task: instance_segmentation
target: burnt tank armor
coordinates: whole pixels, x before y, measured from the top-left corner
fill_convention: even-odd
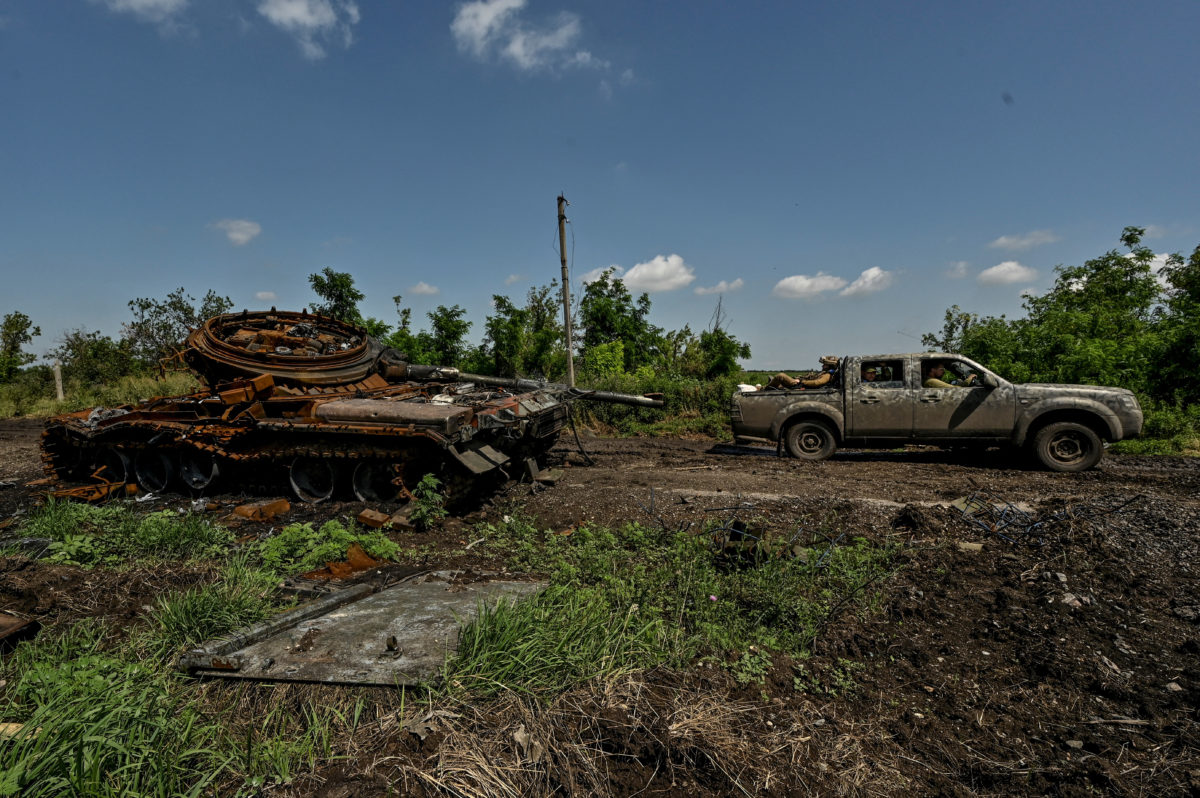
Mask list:
[[[467,485],[516,474],[541,460],[569,419],[571,401],[585,399],[661,408],[660,398],[581,390],[558,384],[466,374],[454,368],[413,364],[354,325],[315,314],[273,311],[226,314],[211,318],[188,336],[182,358],[207,387],[190,395],[153,398],[134,405],[86,410],[50,418],[41,439],[46,472],[61,479],[137,484],[142,491],[211,491],[226,478],[239,485],[265,485],[285,478],[299,499],[314,502],[330,499],[347,479],[355,497],[366,502],[399,500],[426,473],[435,473],[446,482]]]

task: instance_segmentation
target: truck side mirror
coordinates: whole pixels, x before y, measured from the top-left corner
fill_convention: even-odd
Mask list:
[[[994,388],[998,387],[999,383],[996,377],[991,374],[984,374],[982,378],[982,384],[989,388]]]

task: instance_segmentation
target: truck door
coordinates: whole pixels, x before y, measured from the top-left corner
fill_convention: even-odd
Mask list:
[[[1015,390],[1011,384],[993,377],[995,385],[989,388],[983,381],[984,371],[979,366],[964,359],[951,357],[921,358],[914,405],[913,428],[914,438],[948,439],[963,438],[1007,439],[1011,436],[1015,415]]]
[[[913,422],[913,401],[911,385],[907,371],[908,361],[902,358],[878,358],[862,357],[856,364],[852,358],[844,378],[847,396],[847,437],[862,437],[907,439],[911,434]]]

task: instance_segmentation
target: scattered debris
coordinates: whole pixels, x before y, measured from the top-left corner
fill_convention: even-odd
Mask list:
[[[263,522],[271,520],[279,515],[289,512],[292,506],[286,499],[275,499],[256,502],[237,506],[233,509],[234,514],[251,521]]]
[[[20,617],[7,612],[0,611],[0,651],[8,651],[19,642],[35,637],[42,625],[35,619]]]
[[[364,509],[357,517],[358,522],[366,526],[373,528],[382,528],[390,523],[391,517],[385,513],[370,509]]]
[[[1145,497],[1141,493],[1114,507],[1102,508],[1092,505],[1071,505],[1044,517],[1035,517],[1032,512],[987,490],[978,490],[949,504],[960,510],[963,518],[975,526],[1010,543],[1025,543],[1038,546],[1046,545],[1047,534],[1059,526],[1069,526],[1075,522],[1094,519],[1117,512]]]
[[[349,545],[345,561],[328,562],[326,567],[305,573],[300,576],[305,579],[326,581],[337,579],[345,579],[356,574],[382,566],[383,562],[375,559],[365,552],[358,543],[354,542]]]

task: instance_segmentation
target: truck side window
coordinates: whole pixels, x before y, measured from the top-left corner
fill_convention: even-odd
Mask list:
[[[904,360],[864,360],[861,365],[860,378],[862,387],[874,389],[897,389],[905,387],[904,378]]]

